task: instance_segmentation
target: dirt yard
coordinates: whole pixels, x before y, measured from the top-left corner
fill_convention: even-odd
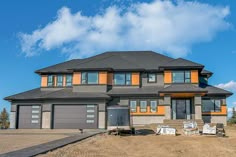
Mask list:
[[[24,148],[33,146],[59,139],[67,137],[76,133],[78,133],[78,130],[33,130],[30,129],[26,130],[0,130],[0,154],[1,154]]]
[[[99,135],[88,139],[59,149],[40,156],[41,157],[77,157],[75,156],[85,157],[147,157],[161,156],[168,157],[207,157],[231,157],[236,156],[236,127],[227,127],[227,137],[223,138],[212,136],[174,136],[158,136],[151,134],[147,135],[131,136],[126,136],[118,137],[120,136]]]

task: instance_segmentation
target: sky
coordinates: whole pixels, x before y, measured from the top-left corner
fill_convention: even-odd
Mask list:
[[[231,91],[236,93],[236,28],[236,1],[228,0],[198,0],[194,1],[180,0],[170,1],[148,0],[92,0],[88,1],[80,0],[60,0],[54,1],[42,0],[38,1],[24,0],[19,1],[7,0],[0,1],[0,64],[1,75],[0,90],[0,110],[4,107],[10,110],[10,103],[3,100],[4,97],[21,92],[36,88],[40,86],[40,77],[33,72],[39,69],[75,58],[84,58],[107,51],[118,50],[152,50],[175,58],[182,57],[203,64],[207,70],[214,72],[214,75],[209,79],[209,84],[217,86]],[[236,104],[236,94],[228,98],[227,104],[229,112]]]

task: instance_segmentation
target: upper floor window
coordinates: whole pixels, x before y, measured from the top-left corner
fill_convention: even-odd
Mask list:
[[[57,86],[60,86],[58,87],[63,86],[63,75],[57,75]]]
[[[114,84],[117,85],[131,85],[131,73],[115,73],[114,76]]]
[[[131,101],[130,102],[130,108],[131,112],[136,112],[137,110],[137,101],[133,101],[135,100]]]
[[[67,76],[66,74],[66,86],[72,86],[72,75],[68,74]]]
[[[151,112],[157,112],[157,101],[153,101],[155,100],[151,101],[150,102],[150,108]]]
[[[202,100],[202,111],[205,112],[220,112],[221,110],[221,100],[219,99],[214,99],[206,98]]]
[[[82,72],[82,84],[98,84],[98,72]]]
[[[190,71],[172,71],[172,83],[190,83],[191,81],[191,76]]]
[[[155,83],[157,81],[156,78],[156,74],[152,73],[151,73],[149,74],[148,75],[148,82],[151,83]]]
[[[140,112],[147,112],[147,101],[140,101]]]
[[[55,86],[54,85],[54,76],[52,75],[48,75],[48,79],[47,83],[49,87]]]

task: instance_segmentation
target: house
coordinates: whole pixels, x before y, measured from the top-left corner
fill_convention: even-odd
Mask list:
[[[214,74],[206,70],[203,65],[182,58],[174,59],[152,51],[121,51],[117,52],[107,52],[91,57],[84,59],[75,59],[35,71],[41,78],[41,87],[4,98],[11,102],[11,128],[37,128],[68,129],[85,128],[89,129],[96,128],[105,129],[107,124],[107,107],[115,105],[122,106],[129,106],[133,125],[142,125],[154,123],[162,123],[166,120],[186,119],[189,120],[202,120],[209,123],[222,123],[226,124],[227,118],[227,113],[226,98],[232,95],[232,93],[223,89],[218,88],[208,84],[208,79]]]

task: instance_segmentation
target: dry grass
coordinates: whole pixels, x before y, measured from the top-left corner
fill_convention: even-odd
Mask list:
[[[99,135],[94,137],[59,149],[40,156],[41,157],[77,157],[75,156],[85,157],[147,157],[161,156],[168,157],[207,157],[231,157],[236,156],[236,127],[227,127],[227,133],[228,137],[224,138],[221,138],[213,136],[174,136],[157,136],[153,135],[139,136],[123,136],[121,137],[117,136]]]
[[[33,134],[28,135],[24,134],[0,134],[0,154],[1,154],[17,150],[41,144],[44,143],[48,143],[46,142],[52,141],[63,138],[67,137],[67,135],[59,134],[55,135],[49,134],[51,135],[45,134],[39,134],[41,135]]]

